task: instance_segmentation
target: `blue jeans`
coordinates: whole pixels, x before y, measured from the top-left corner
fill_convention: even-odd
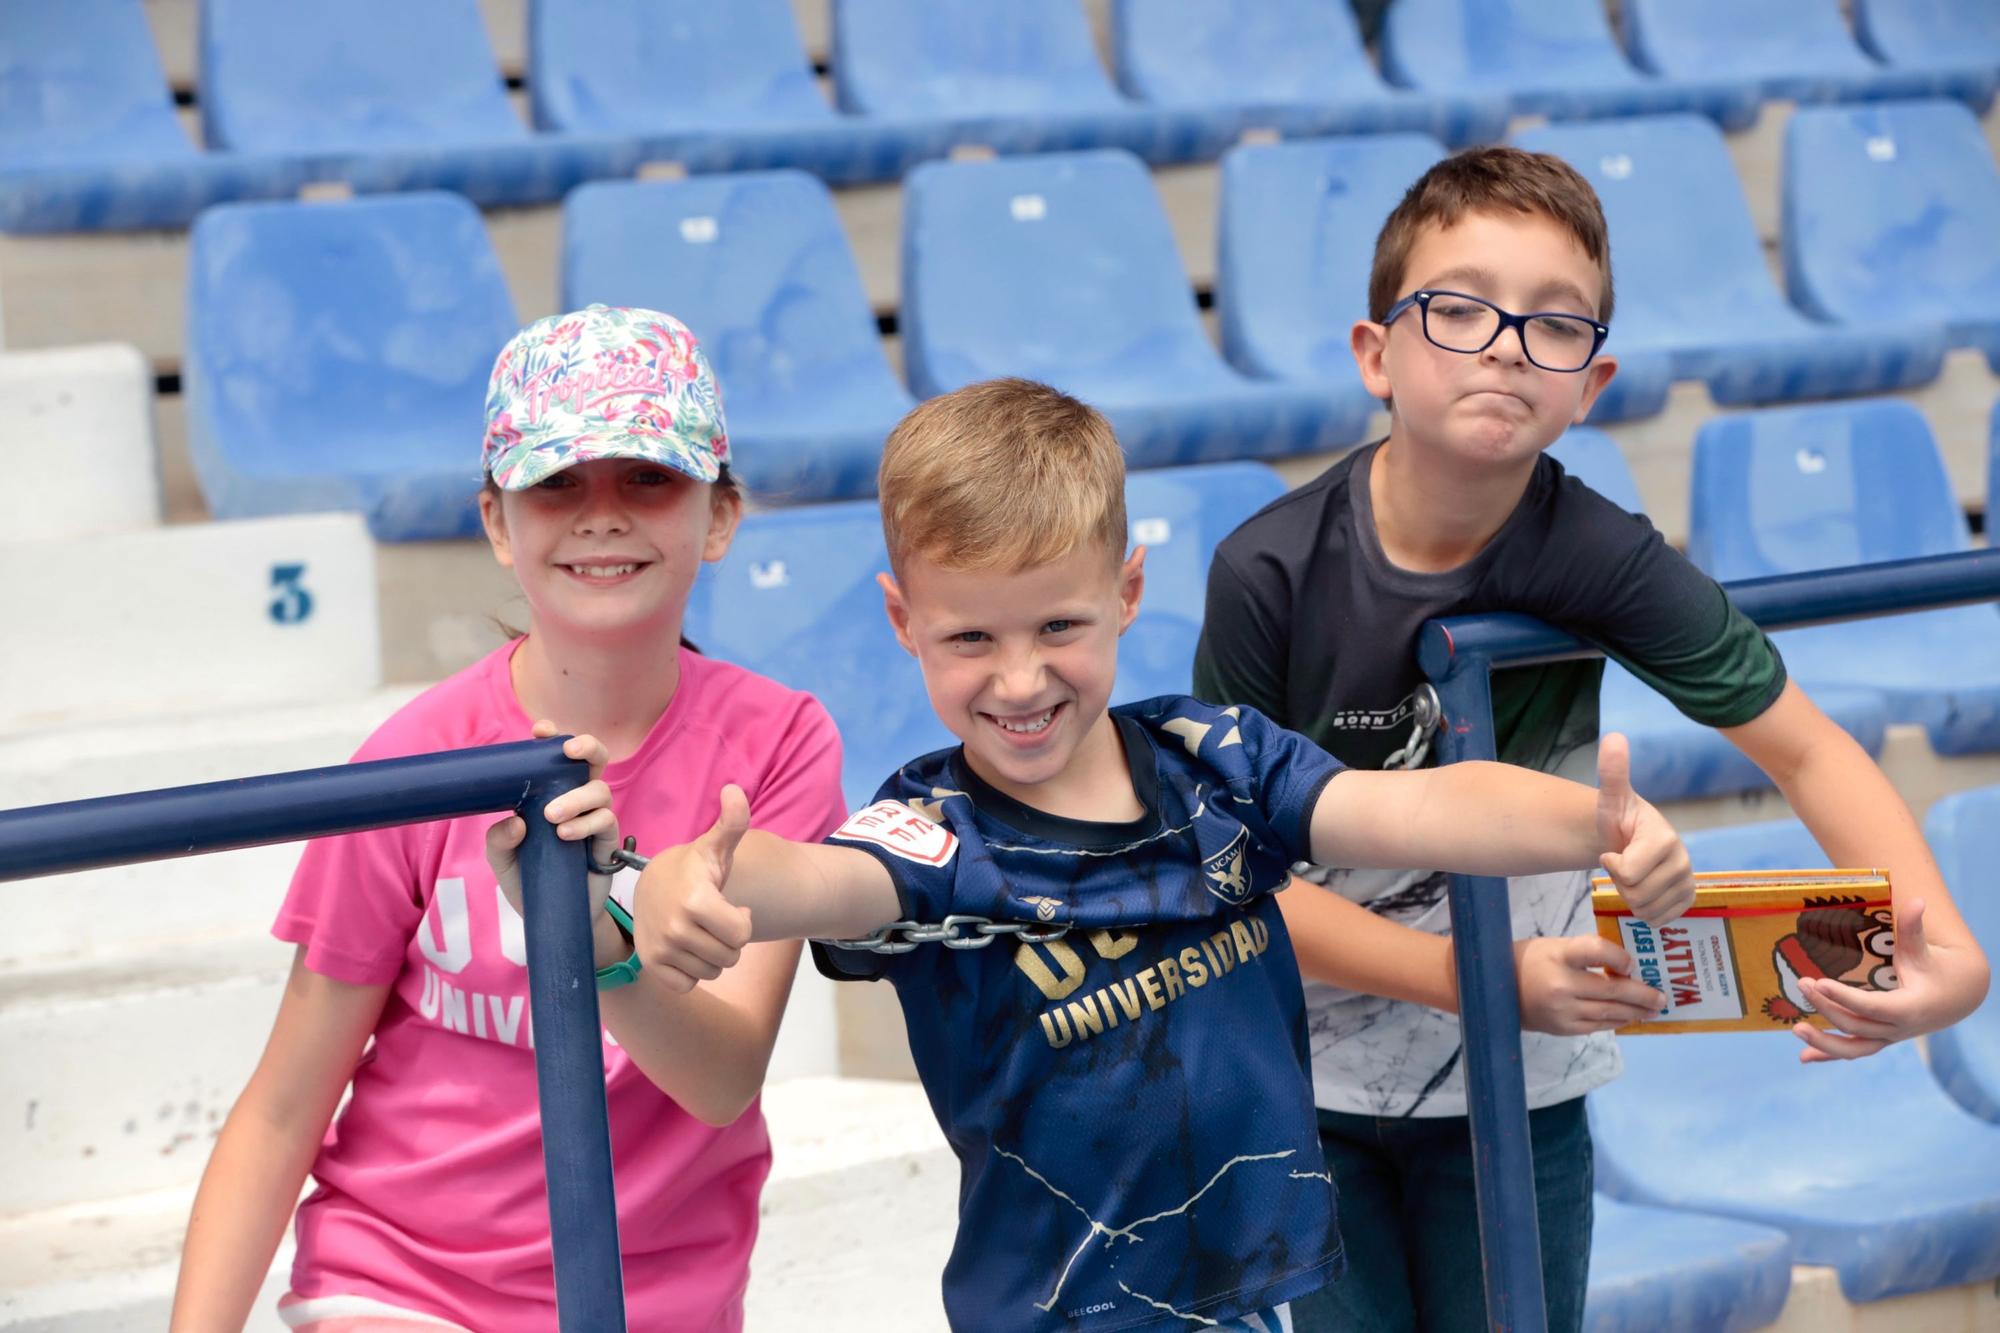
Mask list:
[[[1487,1328],[1469,1130],[1466,1117],[1382,1118],[1319,1110],[1322,1151],[1337,1188],[1339,1224],[1347,1255],[1346,1276],[1328,1287],[1290,1302],[1296,1333],[1460,1333]],[[1529,1112],[1544,1281],[1550,1333],[1581,1329],[1592,1227],[1593,1155],[1583,1097]]]

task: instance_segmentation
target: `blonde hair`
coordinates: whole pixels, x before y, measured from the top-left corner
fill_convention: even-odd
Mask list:
[[[1451,227],[1468,213],[1508,212],[1545,215],[1567,231],[1603,273],[1595,317],[1608,325],[1614,308],[1608,229],[1598,196],[1585,178],[1558,156],[1505,146],[1489,146],[1466,150],[1437,162],[1413,184],[1385,222],[1378,235],[1368,288],[1369,320],[1379,323],[1402,296],[1409,256],[1424,226]]]
[[[1012,377],[972,384],[920,404],[900,421],[885,442],[878,478],[884,536],[893,569],[913,554],[951,569],[1015,571],[1059,560],[1090,543],[1108,550],[1114,562],[1125,555],[1124,454],[1106,418],[1090,406],[1044,384]]]

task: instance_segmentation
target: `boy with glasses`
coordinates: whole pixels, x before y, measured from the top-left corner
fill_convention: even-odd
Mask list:
[[[1977,1007],[1987,987],[1986,961],[1955,909],[1909,811],[1869,756],[1789,682],[1775,646],[1649,525],[1569,478],[1543,451],[1587,412],[1617,367],[1602,351],[1614,308],[1607,228],[1592,188],[1558,157],[1495,146],[1448,157],[1417,181],[1382,227],[1370,276],[1369,318],[1354,325],[1351,344],[1365,385],[1390,405],[1391,431],[1249,519],[1217,549],[1195,668],[1195,694],[1211,703],[1248,705],[1311,738],[1353,768],[1423,767],[1436,717],[1414,652],[1420,627],[1432,617],[1506,611],[1530,614],[1595,642],[1696,720],[1720,728],[1772,777],[1836,864],[1887,866],[1894,882],[1899,990],[1876,995],[1816,982],[1813,1002],[1841,1031],[1797,1025],[1804,1061],[1851,1058],[1955,1021]],[[1485,1325],[1445,876],[1301,868],[1316,885],[1279,897],[1305,975],[1322,1145],[1336,1183],[1351,1262],[1347,1281],[1294,1304],[1298,1329],[1463,1329]],[[1523,1041],[1550,1328],[1580,1327],[1591,1233],[1592,1156],[1582,1096],[1621,1070],[1610,1029],[1639,1016],[1619,999],[1616,952],[1593,932],[1586,875],[1581,872],[1513,879],[1510,895],[1523,994],[1566,994],[1572,1003],[1554,1016],[1523,1003]],[[1492,693],[1500,759],[1588,780],[1596,748],[1599,660],[1512,669],[1495,675]],[[1432,935],[1435,984],[1421,988],[1330,948],[1336,894]]]

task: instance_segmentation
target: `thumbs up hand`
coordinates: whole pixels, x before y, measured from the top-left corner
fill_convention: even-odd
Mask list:
[[[735,964],[752,937],[750,909],[729,902],[725,895],[737,847],[750,823],[748,800],[740,788],[731,783],[720,791],[721,811],[714,825],[694,841],[658,854],[642,874],[635,897],[634,928],[636,948],[646,969],[674,991],[684,993]]]
[[[1602,866],[1632,911],[1655,928],[1677,918],[1694,903],[1695,888],[1689,855],[1679,836],[1663,816],[1633,790],[1630,780],[1629,749],[1625,736],[1614,732],[1601,738],[1598,757],[1598,796],[1596,816]]]

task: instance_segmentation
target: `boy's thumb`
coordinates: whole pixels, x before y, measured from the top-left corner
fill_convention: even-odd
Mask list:
[[[1597,820],[1600,846],[1607,851],[1622,851],[1631,839],[1634,795],[1630,782],[1629,747],[1625,737],[1617,732],[1602,736],[1599,746],[1597,763],[1598,777]]]
[[[1924,926],[1925,900],[1913,899],[1899,916],[1895,924],[1896,935],[1895,954],[1899,970],[1915,962],[1920,962],[1928,958],[1928,942]]]
[[[733,853],[749,826],[750,812],[747,798],[740,787],[733,783],[723,786],[720,795],[720,814],[706,837],[726,871],[733,857]]]

